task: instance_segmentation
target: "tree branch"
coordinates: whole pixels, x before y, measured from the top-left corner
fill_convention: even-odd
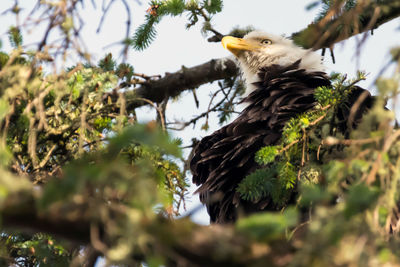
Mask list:
[[[364,6],[365,2],[360,3],[355,7],[348,11],[341,14],[334,14],[333,18],[323,19],[316,23],[312,23],[306,28],[291,35],[295,43],[305,48],[312,48],[315,50],[322,48],[331,48],[334,44],[361,33],[378,28],[381,25],[400,16],[400,1],[383,0],[378,3],[374,3]]]
[[[164,99],[177,96],[184,91],[196,88],[204,84],[231,77],[239,73],[235,62],[228,58],[222,58],[220,59],[214,59],[200,65],[190,68],[186,68],[182,67],[182,69],[174,73],[169,73],[157,80],[150,80],[138,88],[126,93],[127,106],[127,110],[131,110],[134,108],[147,104],[145,101],[138,101],[137,98],[144,98],[156,103],[161,103]],[[113,94],[112,98],[115,100],[117,95]]]
[[[187,266],[236,266],[259,265],[266,262],[271,266],[279,266],[291,260],[293,252],[293,247],[283,236],[273,241],[269,245],[259,243],[255,245],[254,241],[239,231],[232,225],[223,225],[203,226],[192,223],[188,217],[171,221],[161,216],[152,221],[143,222],[143,230],[153,237],[147,247],[154,250],[155,255],[160,255],[166,258],[172,267],[177,262],[185,262]],[[45,232],[81,245],[90,244],[91,236],[90,226],[96,219],[90,219],[86,217],[88,207],[75,206],[79,210],[78,214],[71,205],[66,213],[63,207],[59,206],[46,211],[39,212],[36,207],[34,197],[27,192],[22,198],[13,198],[17,200],[5,204],[1,209],[3,230],[16,230],[29,233]],[[145,260],[145,254],[138,250],[131,256],[137,260]],[[104,225],[98,224],[100,232],[104,232]],[[220,250],[222,245],[224,249]]]
[[[67,216],[72,214],[72,208],[69,213],[64,210],[57,210],[57,212],[39,212],[36,206],[34,197],[27,192],[21,192],[18,197],[12,198],[8,198],[8,202],[3,205],[1,209],[2,221],[2,230],[13,230],[22,231],[28,233],[46,232],[71,241],[77,243],[84,245],[90,243],[90,238],[89,234],[90,226],[89,222],[82,213],[78,213],[83,211],[82,207],[76,207],[75,214],[74,216]]]

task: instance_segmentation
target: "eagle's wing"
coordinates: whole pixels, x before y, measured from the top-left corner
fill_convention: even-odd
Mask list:
[[[201,140],[194,150],[193,156],[190,165],[193,175],[193,182],[200,186],[197,191],[200,195],[200,200],[206,204],[212,222],[228,222],[236,219],[238,206],[242,207],[245,212],[264,209],[274,209],[273,205],[268,198],[256,203],[247,203],[241,199],[235,189],[241,180],[258,167],[254,160],[254,155],[261,147],[274,144],[280,139],[283,127],[289,119],[312,108],[316,103],[313,96],[315,87],[328,85],[331,83],[323,72],[308,72],[298,68],[299,61],[289,66],[284,67],[276,65],[262,69],[259,73],[261,81],[256,83],[257,89],[244,100],[248,105],[233,122]]]

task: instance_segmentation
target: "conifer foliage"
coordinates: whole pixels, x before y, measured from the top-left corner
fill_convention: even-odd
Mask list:
[[[199,21],[199,17],[204,20],[203,31],[205,32],[209,30],[211,17],[222,10],[223,4],[222,0],[207,0],[199,1],[191,0],[187,1],[183,0],[169,0],[165,1],[151,1],[149,9],[147,11],[146,22],[137,29],[132,39],[133,47],[138,50],[142,50],[148,47],[155,38],[156,36],[156,31],[155,26],[166,16],[180,16],[187,13],[189,19],[188,23],[185,27],[189,28],[195,25]]]
[[[316,88],[314,96],[318,103],[313,109],[289,120],[284,128],[281,140],[275,145],[261,148],[254,156],[259,168],[244,179],[235,190],[243,199],[254,202],[268,196],[280,211],[259,213],[241,218],[233,225],[200,226],[181,214],[187,198],[190,174],[186,170],[188,155],[182,152],[182,140],[171,137],[181,134],[166,116],[168,97],[177,98],[175,87],[182,86],[181,78],[174,82],[171,73],[161,77],[137,73],[133,65],[109,53],[96,63],[89,60],[88,53],[79,44],[82,18],[78,12],[89,5],[96,7],[95,1],[39,1],[26,21],[34,23],[48,23],[40,43],[32,46],[24,42],[30,25],[16,23],[0,43],[10,43],[11,50],[0,50],[0,266],[95,266],[99,258],[109,266],[398,266],[400,262],[399,218],[400,156],[400,134],[394,112],[399,92],[400,47],[391,48],[389,64],[395,66],[394,76],[377,78],[376,85],[378,93],[370,110],[358,119],[356,110],[348,110],[351,119],[344,121],[340,111],[347,110],[346,102],[357,90],[359,81],[370,77],[361,72],[353,79],[342,74],[331,74],[332,86]],[[313,45],[330,48],[338,41],[377,27],[400,14],[400,6],[395,0],[363,1],[322,0],[313,2],[308,8],[321,8],[321,13],[307,29],[294,35],[296,42],[309,48]],[[228,5],[228,0],[166,0],[149,2],[145,22],[120,43],[127,49],[143,50],[156,40],[156,26],[167,16],[186,16],[188,29],[201,21],[203,25],[202,35],[212,35],[208,41],[219,41],[223,35],[214,28],[212,18],[223,14],[223,4]],[[218,78],[207,109],[191,120],[180,124],[184,127],[201,122],[202,130],[209,127],[210,113],[217,111],[220,125],[233,118],[245,86],[237,71],[226,72]],[[157,115],[151,122],[139,123],[137,108],[144,105],[152,107]],[[199,75],[200,84],[217,69],[211,60],[212,69],[201,72],[199,67],[182,69],[177,76],[182,77],[184,72]],[[0,16],[11,15],[21,20],[22,0],[0,11]],[[334,25],[324,43],[310,44],[311,36],[326,36],[326,28]],[[112,0],[103,2],[103,20],[114,3],[120,2]],[[232,28],[231,35],[242,36],[252,28]],[[163,95],[155,102],[143,96],[143,91]],[[80,59],[71,66],[61,65],[71,54]],[[183,88],[191,93],[198,105],[197,88]],[[129,7],[136,1],[119,1]],[[54,72],[51,67],[59,64],[63,67]],[[50,41],[53,34],[60,37]]]

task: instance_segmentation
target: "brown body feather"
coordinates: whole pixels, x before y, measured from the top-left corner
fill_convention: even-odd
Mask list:
[[[254,159],[255,153],[264,146],[276,144],[281,136],[284,125],[289,119],[310,109],[315,106],[314,89],[320,86],[330,86],[330,81],[324,72],[311,72],[299,68],[300,60],[288,66],[274,65],[259,69],[260,82],[255,83],[257,89],[245,98],[243,102],[248,104],[236,120],[201,140],[195,149],[190,165],[193,175],[193,182],[200,186],[197,191],[200,195],[201,202],[205,203],[212,222],[223,223],[235,221],[240,210],[246,213],[257,211],[278,209],[269,198],[253,203],[242,200],[236,190],[242,179],[259,167]],[[361,93],[367,91],[358,87],[349,98],[349,105],[339,112],[345,124],[340,128],[345,128],[347,118],[351,107]],[[362,103],[364,110],[372,105],[370,93]],[[356,119],[360,118],[361,114],[356,114]]]

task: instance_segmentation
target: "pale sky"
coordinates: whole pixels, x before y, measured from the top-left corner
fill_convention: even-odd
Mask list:
[[[230,56],[229,52],[223,49],[219,43],[209,43],[200,32],[200,25],[194,27],[189,30],[185,29],[186,16],[174,18],[165,18],[157,27],[158,35],[152,45],[143,52],[130,52],[129,61],[135,68],[135,72],[144,73],[148,75],[161,74],[178,71],[182,65],[189,67],[204,63],[214,58]],[[252,25],[257,29],[276,34],[284,34],[288,36],[306,27],[314,18],[319,9],[305,12],[305,6],[314,0],[282,0],[278,1],[270,0],[224,0],[224,11],[214,16],[213,24],[215,28],[222,33],[227,33],[235,26],[242,26]],[[373,80],[387,61],[389,48],[400,44],[400,37],[398,29],[400,25],[400,21],[397,19],[376,30],[363,47],[359,61],[354,53],[356,45],[356,37],[335,47],[336,64],[332,64],[330,57],[326,57],[325,62],[328,73],[332,71],[347,73],[350,77],[354,76],[358,67],[370,74],[367,80],[360,85],[373,91]],[[116,46],[106,47],[124,38],[126,17],[121,3],[116,4],[108,14],[101,33],[96,34],[96,30],[101,14],[99,10],[102,1],[97,1],[99,5],[96,11],[89,2],[85,0],[87,9],[82,13],[86,24],[82,34],[85,38],[86,44],[96,61],[108,52],[112,52],[115,57],[119,55],[120,47]],[[189,120],[194,116],[206,110],[210,93],[219,88],[216,84],[202,86],[197,93],[201,102],[200,108],[196,109],[192,95],[185,92],[178,102],[170,104],[167,111],[167,120]],[[185,145],[189,144],[192,137],[200,138],[205,136],[218,128],[216,116],[210,116],[211,128],[207,132],[200,130],[202,122],[198,123],[195,129],[189,127],[182,131],[173,134],[184,139]],[[15,24],[15,19],[10,16],[0,16],[0,38],[3,43],[3,50],[10,50],[5,33],[10,25]],[[135,4],[132,10],[132,30],[142,23],[147,7],[147,0],[140,6]],[[40,39],[44,28],[37,28],[29,35],[25,35],[25,44],[32,43]],[[196,222],[207,224],[209,219],[207,214],[203,208],[192,217]],[[155,118],[155,112],[149,108],[143,108],[138,117],[143,121]],[[189,211],[200,204],[196,195],[187,201]],[[13,4],[13,0],[2,0],[1,13]],[[36,3],[36,0],[19,1],[22,6]],[[391,75],[391,69],[385,75]]]

